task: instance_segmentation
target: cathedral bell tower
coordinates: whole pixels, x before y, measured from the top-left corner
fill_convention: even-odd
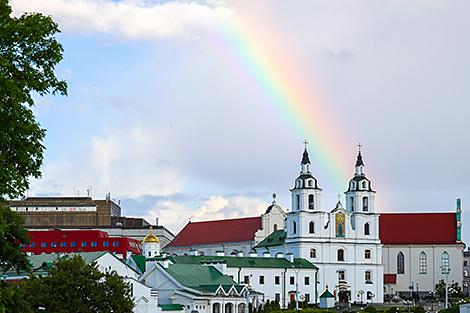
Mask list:
[[[292,212],[301,211],[321,211],[321,193],[322,189],[318,188],[317,184],[317,180],[310,171],[310,162],[307,147],[308,142],[304,141],[305,147],[301,163],[301,168],[300,175],[296,179],[294,188],[290,190],[292,197]]]
[[[364,173],[364,165],[361,153],[361,149],[362,145],[359,143],[359,150],[356,162],[355,169],[355,174],[353,178],[349,181],[349,185],[348,189],[345,193],[346,197],[346,208],[348,212],[353,213],[361,212],[362,213],[375,213],[375,195],[376,191],[373,191],[371,187],[371,183],[369,179],[367,179]]]

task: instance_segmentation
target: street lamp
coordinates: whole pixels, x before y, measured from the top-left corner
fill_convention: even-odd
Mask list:
[[[292,267],[294,271],[294,272],[296,275],[296,310],[298,310],[299,309],[298,304],[299,300],[298,302],[298,275],[300,270],[302,266],[303,265],[300,265],[298,270],[296,271],[293,263]]]
[[[432,298],[431,300],[432,308],[431,306],[431,311],[433,311],[433,304],[434,300],[435,290],[433,290],[428,293],[430,293]]]
[[[441,268],[443,273],[446,274],[445,291],[445,307],[447,310],[448,306],[448,286],[447,282],[448,280],[448,276],[450,272],[451,269],[449,268],[444,268],[443,266],[439,266],[439,268]]]
[[[358,297],[360,293],[361,301],[362,304],[363,302],[363,298],[362,297],[364,293],[364,291],[363,290],[359,290],[358,293]]]

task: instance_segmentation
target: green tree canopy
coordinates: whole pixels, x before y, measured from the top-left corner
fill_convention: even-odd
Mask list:
[[[29,304],[31,312],[43,312],[38,308],[45,308],[45,312],[132,312],[134,304],[131,294],[131,287],[114,271],[107,270],[105,273],[99,271],[96,261],[89,265],[78,255],[71,257],[64,257],[56,261],[52,266],[47,276],[32,276],[28,279],[21,281],[19,290],[20,296]]]
[[[38,13],[26,13],[18,17],[11,17],[12,10],[8,0],[0,0],[0,239],[0,266],[3,272],[12,268],[21,271],[28,270],[28,260],[21,250],[21,244],[29,243],[27,231],[21,226],[25,223],[23,218],[8,208],[5,201],[22,196],[29,187],[29,177],[41,177],[40,169],[43,161],[43,153],[45,148],[42,143],[46,131],[40,127],[30,107],[34,105],[33,92],[43,96],[47,94],[55,94],[66,95],[67,89],[66,83],[55,76],[55,67],[62,60],[63,49],[61,44],[56,40],[55,35],[59,32],[58,26],[51,18]],[[14,288],[2,281],[0,285],[0,312],[11,311],[22,312],[20,301]]]
[[[22,196],[29,186],[28,178],[32,176],[38,179],[41,175],[40,168],[42,164],[44,147],[42,141],[45,135],[45,130],[41,128],[30,108],[34,103],[31,93],[35,92],[42,96],[48,94],[57,94],[66,95],[67,89],[66,82],[58,79],[55,75],[55,67],[63,59],[63,46],[56,40],[55,36],[59,31],[58,26],[51,18],[38,13],[26,13],[19,17],[11,17],[12,10],[8,0],[0,0],[0,194],[2,199]]]

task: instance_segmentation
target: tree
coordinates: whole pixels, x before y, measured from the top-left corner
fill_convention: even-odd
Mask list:
[[[42,96],[49,94],[67,95],[67,86],[65,81],[60,81],[55,75],[55,67],[63,58],[63,46],[56,40],[55,36],[59,31],[58,26],[51,18],[38,13],[27,13],[17,18],[11,16],[12,10],[7,0],[0,0],[0,194],[1,198],[16,198],[23,195],[29,186],[29,177],[40,178],[40,170],[43,160],[44,147],[42,141],[45,135],[45,130],[41,128],[30,108],[34,103],[31,93],[35,92]]]
[[[132,312],[134,304],[131,294],[131,287],[114,271],[107,270],[103,273],[99,271],[96,262],[87,265],[81,256],[76,255],[72,257],[64,257],[58,260],[52,265],[48,275],[44,276],[40,275],[36,276],[31,275],[29,279],[21,280],[19,291],[21,297],[29,304],[31,312],[43,312],[38,308],[45,308],[46,312]]]
[[[42,143],[46,132],[35,119],[31,106],[35,104],[31,93],[35,92],[41,96],[48,94],[57,94],[66,95],[67,91],[66,83],[57,79],[55,75],[55,67],[62,59],[63,47],[56,41],[55,34],[59,32],[58,26],[51,18],[38,13],[31,14],[27,13],[17,18],[11,16],[12,11],[8,0],[0,0],[0,239],[0,266],[3,272],[13,268],[19,271],[28,271],[28,262],[26,255],[21,251],[21,244],[29,243],[27,231],[21,227],[24,223],[23,218],[10,210],[6,205],[6,200],[21,197],[29,187],[29,177],[40,178],[40,170],[43,160],[44,147]],[[0,313],[7,310],[19,312],[16,296],[16,289],[2,281],[0,285]]]

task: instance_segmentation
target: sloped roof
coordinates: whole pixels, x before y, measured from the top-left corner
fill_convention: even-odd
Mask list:
[[[158,306],[164,311],[181,311],[185,309],[183,305],[179,304],[159,304]]]
[[[330,290],[326,290],[324,293],[323,292],[321,296],[320,294],[320,298],[334,298],[334,295],[330,294],[332,293],[328,291]]]
[[[144,273],[145,271],[145,267],[146,267],[145,263],[146,261],[146,257],[142,255],[133,255],[129,256],[131,257],[139,269],[141,273]]]
[[[379,236],[382,243],[386,245],[417,244],[460,244],[457,240],[457,228],[456,213],[381,213],[379,220]]]
[[[229,286],[237,284],[229,277],[221,273],[215,268],[211,266],[190,265],[184,264],[170,264],[168,268],[164,268],[169,274],[181,284],[186,287],[202,291],[208,291],[208,286],[231,285]]]
[[[277,230],[273,232],[267,237],[258,244],[255,248],[261,248],[273,246],[283,245],[285,241],[286,237],[286,233],[282,228],[281,230]]]
[[[220,263],[220,261],[224,261],[227,265],[227,267],[231,267],[258,268],[291,268],[293,264],[285,258],[279,258],[249,257],[243,257],[221,256],[173,256],[174,260],[179,264],[191,264],[198,265],[202,263],[208,263],[212,262],[216,263]],[[301,265],[305,269],[317,269],[317,267],[308,261],[304,259],[294,259],[294,265],[297,269]]]
[[[235,242],[240,242],[253,241],[256,233],[261,227],[261,217],[253,217],[249,218],[232,219],[198,222],[189,222],[179,233],[165,248],[174,247],[185,247],[199,245]]]

